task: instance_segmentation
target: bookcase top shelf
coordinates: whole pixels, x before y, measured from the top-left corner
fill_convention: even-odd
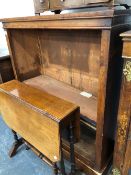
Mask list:
[[[101,11],[90,11],[78,13],[60,14],[56,15],[36,16],[24,17],[10,18],[0,19],[0,20],[3,24],[4,29],[17,29],[21,28],[26,29],[110,29],[118,24],[123,24],[126,18],[126,23],[130,22],[130,18],[131,12],[130,10],[103,10]],[[112,19],[112,18],[114,18],[113,22]],[[120,17],[122,17],[123,15],[123,18]]]

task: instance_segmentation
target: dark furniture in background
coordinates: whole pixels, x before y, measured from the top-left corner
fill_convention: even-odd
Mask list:
[[[15,78],[37,88],[64,99],[77,104],[80,108],[81,116],[81,138],[79,143],[75,144],[75,152],[76,162],[79,168],[90,175],[103,174],[105,173],[110,163],[112,158],[117,116],[117,106],[119,98],[120,81],[122,69],[122,61],[121,57],[122,51],[122,41],[118,34],[130,29],[131,19],[131,10],[111,10],[107,10],[87,12],[67,14],[63,15],[39,16],[31,17],[8,19],[3,19],[3,25],[7,33],[8,44],[15,74]],[[66,158],[69,158],[69,151],[70,151],[68,143],[65,141],[63,145],[64,154]],[[83,91],[85,91],[87,96],[83,96]]]
[[[102,7],[106,7],[110,8],[118,5],[125,5],[127,9],[129,5],[130,7],[131,5],[131,1],[129,0],[34,0],[35,12],[37,14],[39,14],[45,11],[52,10],[50,11],[55,11],[55,13],[60,13],[61,10],[70,9],[81,8],[97,6]]]
[[[12,66],[11,62],[10,57],[9,55],[5,56],[2,56],[1,54],[0,59],[0,83],[3,83],[13,79],[14,77],[13,69]]]
[[[121,36],[123,39],[123,56],[122,56],[124,61],[123,70],[122,82],[121,91],[121,96],[119,106],[119,110],[117,126],[117,134],[115,148],[114,152],[114,156],[113,171],[114,175],[116,174],[125,175],[130,175],[131,171],[131,31],[121,34]]]

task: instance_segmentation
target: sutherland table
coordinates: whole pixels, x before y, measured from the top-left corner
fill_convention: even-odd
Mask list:
[[[51,161],[54,166],[54,171],[57,175],[57,167],[56,162],[61,161],[61,166],[60,171],[61,169],[62,174],[65,174],[63,157],[62,152],[62,132],[63,128],[69,127],[70,135],[71,164],[71,170],[72,174],[75,173],[74,147],[74,141],[78,140],[80,132],[79,127],[79,106],[56,97],[45,92],[34,88],[30,86],[23,83],[18,82],[16,79],[7,83],[0,85],[0,109],[3,117],[5,121],[8,125],[13,131],[15,138],[16,142],[14,147],[9,156],[13,156],[17,148],[22,144],[22,140],[17,137],[16,132],[26,141],[39,151]],[[75,140],[73,139],[75,135]]]

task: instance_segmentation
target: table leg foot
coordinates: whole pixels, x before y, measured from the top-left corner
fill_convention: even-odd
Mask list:
[[[16,132],[13,130],[12,131],[14,138],[15,141],[12,147],[9,152],[9,157],[11,157],[15,156],[17,151],[20,146],[24,143],[22,138],[19,139]]]
[[[65,170],[65,166],[63,156],[62,156],[60,164],[60,169],[61,175],[66,175]]]
[[[15,142],[9,152],[9,157],[11,157],[15,156],[18,149],[23,143],[23,141],[24,140],[20,139],[16,141]]]

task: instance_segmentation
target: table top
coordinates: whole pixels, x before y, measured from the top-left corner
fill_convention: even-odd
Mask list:
[[[67,117],[70,113],[79,108],[77,105],[70,102],[64,100],[55,96],[49,94],[41,90],[39,90],[30,86],[20,82],[16,80],[12,80],[12,81],[0,85],[0,91],[3,91],[9,95],[16,98],[22,102],[30,106],[30,107],[47,116],[58,122],[62,121],[63,119]]]

